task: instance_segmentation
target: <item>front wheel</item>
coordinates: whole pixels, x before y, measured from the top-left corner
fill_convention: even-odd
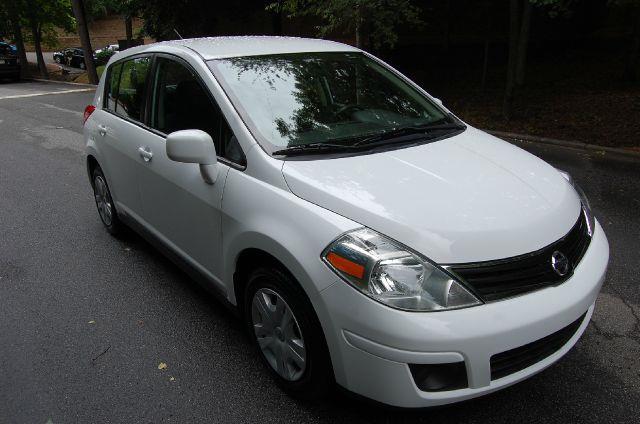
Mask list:
[[[123,225],[117,214],[111,194],[104,175],[100,167],[96,167],[92,177],[95,203],[101,220],[108,232],[113,235],[119,235],[122,231]]]
[[[310,302],[302,289],[288,274],[277,268],[259,268],[250,275],[245,297],[245,320],[249,331],[262,359],[278,385],[293,396],[308,399],[316,399],[326,395],[333,381],[333,372],[327,346],[321,326]]]
[[[86,68],[86,66],[84,62],[80,62],[79,64],[79,68],[82,70],[85,70]]]

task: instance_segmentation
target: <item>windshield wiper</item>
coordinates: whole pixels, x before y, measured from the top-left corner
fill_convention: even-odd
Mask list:
[[[304,154],[325,153],[329,153],[348,150],[351,150],[352,146],[344,144],[327,143],[323,142],[319,142],[315,143],[311,143],[294,146],[272,152],[273,155],[286,155],[288,156]]]
[[[463,124],[456,123],[433,124],[403,127],[386,131],[382,133],[363,137],[347,137],[332,139],[327,142],[318,142],[298,145],[274,151],[272,155],[284,155],[288,156],[312,154],[319,154],[350,151],[358,151],[375,145],[382,144],[397,141],[411,141],[417,138],[422,138],[425,134],[436,133],[441,131],[458,130],[466,128]],[[345,144],[349,141],[356,139],[354,144]],[[407,140],[405,136],[418,135]]]
[[[404,136],[418,135],[421,136],[427,134],[436,133],[440,131],[459,130],[466,128],[465,125],[457,123],[447,123],[443,124],[431,124],[414,126],[402,127],[364,138],[353,144],[352,147],[368,146],[385,143],[397,139],[397,141],[407,141]]]

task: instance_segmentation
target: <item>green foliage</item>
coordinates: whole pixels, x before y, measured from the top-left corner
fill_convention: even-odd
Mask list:
[[[6,5],[4,1],[0,1],[0,40],[5,39],[13,39],[11,23],[9,17],[9,13]]]
[[[571,16],[573,6],[580,0],[529,0],[533,5],[541,7],[547,10],[548,15],[552,18],[563,16]]]
[[[332,34],[356,34],[359,30],[375,49],[384,46],[393,47],[397,41],[398,37],[396,31],[399,25],[404,24],[421,25],[420,9],[409,0],[285,0],[280,2],[271,3],[266,9],[273,10],[280,8],[290,17],[305,16],[311,16],[321,19],[321,24],[316,26],[319,36],[323,37]]]
[[[28,18],[33,17],[42,28],[55,26],[61,28],[67,32],[71,32],[75,31],[76,22],[73,13],[70,0],[26,0],[28,9],[26,13]]]
[[[131,0],[131,8],[136,11],[136,15],[144,21],[143,33],[159,40],[174,39],[178,38],[176,31],[184,38],[215,35],[219,33],[220,23],[239,17],[245,17],[258,10],[262,11],[263,7],[261,3],[255,0],[218,1],[206,0]],[[247,34],[252,28],[237,27],[234,33],[239,34]]]
[[[141,6],[145,2],[138,0],[84,0],[87,17],[89,19],[93,19],[105,16],[109,14],[119,14],[125,16],[135,16]]]
[[[57,45],[57,33],[54,29],[57,27],[69,32],[75,31],[75,19],[72,10],[70,0],[13,0],[19,4],[19,9],[21,21],[21,26],[26,29],[31,29],[34,25],[42,39],[43,44],[53,47]],[[34,34],[30,31],[26,31],[25,36],[25,41],[33,41]],[[7,0],[0,0],[3,2]]]
[[[106,64],[111,57],[115,54],[115,51],[108,49],[101,49],[103,50],[96,54],[96,63],[99,64]]]

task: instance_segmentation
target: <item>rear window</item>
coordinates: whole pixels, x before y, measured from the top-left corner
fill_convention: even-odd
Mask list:
[[[106,98],[106,109],[113,111],[117,114],[136,121],[142,121],[142,114],[150,65],[150,57],[137,57],[114,65],[111,67],[108,78],[108,90]]]

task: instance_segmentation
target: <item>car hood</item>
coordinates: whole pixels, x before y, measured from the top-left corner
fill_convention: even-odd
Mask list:
[[[377,153],[342,158],[286,161],[282,169],[286,183],[295,195],[348,218],[397,240],[437,262],[443,264],[482,261],[511,257],[540,249],[565,235],[575,223],[580,213],[580,201],[574,189],[555,168],[525,151],[476,129],[470,127],[459,135],[424,145]]]

